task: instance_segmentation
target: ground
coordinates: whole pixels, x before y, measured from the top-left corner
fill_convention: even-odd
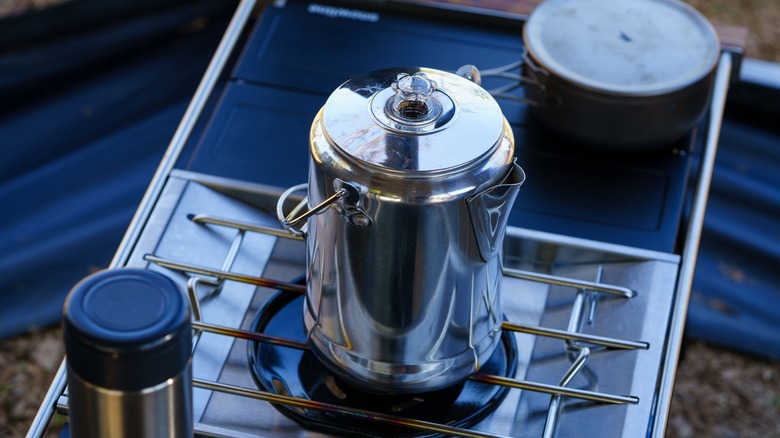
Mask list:
[[[685,359],[679,365],[667,435],[672,438],[706,437],[741,438],[780,436],[780,363],[744,355],[693,341],[685,341]],[[50,328],[14,338],[0,341],[0,437],[21,437],[25,435],[63,356],[60,328]],[[747,26],[750,32],[747,44],[747,55],[780,63],[780,2],[776,0],[691,0],[690,2],[715,23]],[[30,8],[39,8],[61,0],[0,0],[0,16],[19,13]],[[62,423],[62,418],[55,418],[55,423]]]

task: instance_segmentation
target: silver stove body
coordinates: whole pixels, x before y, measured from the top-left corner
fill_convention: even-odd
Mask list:
[[[658,389],[669,357],[670,315],[674,311],[681,258],[676,255],[595,242],[510,227],[505,243],[505,276],[502,295],[507,322],[530,330],[552,330],[597,337],[593,344],[586,339],[573,342],[541,334],[515,333],[519,364],[514,380],[532,386],[527,389],[512,388],[498,409],[474,429],[490,436],[534,437],[546,435],[555,436],[579,435],[582,430],[599,437],[630,437],[645,435],[660,423],[649,420],[665,416],[664,405],[658,401]],[[167,275],[198,296],[202,331],[193,354],[195,432],[202,436],[269,437],[327,436],[305,430],[259,397],[247,363],[248,341],[220,332],[221,327],[247,330],[259,308],[276,290],[247,283],[242,277],[258,277],[287,281],[305,274],[305,243],[247,229],[246,224],[279,228],[273,208],[279,193],[262,186],[200,174],[172,170],[144,228],[132,249],[124,266],[154,269]],[[560,384],[573,362],[572,346],[589,346],[590,354],[585,365],[566,386]],[[606,402],[582,399],[578,393],[560,398],[538,390],[537,384],[585,391],[584,397],[604,397]],[[603,340],[626,343],[627,347],[609,348],[598,345]],[[67,413],[67,393],[58,400],[59,411]],[[540,280],[514,277],[516,272],[540,275]],[[616,293],[595,291],[602,287],[618,289]],[[243,276],[237,280],[228,279],[227,271]],[[248,394],[236,395],[233,388],[246,388]],[[572,314],[579,314],[579,323],[572,326]],[[216,287],[212,282],[218,277],[227,278]],[[551,284],[570,280],[580,285]],[[193,277],[202,281],[193,285]]]
[[[557,426],[558,437],[573,435],[584,426],[598,437],[645,435],[658,407],[654,401],[668,333],[667,320],[672,308],[680,260],[679,256],[589,242],[514,228],[508,232],[504,265],[508,272],[502,290],[506,319],[512,324],[567,330],[580,288],[511,277],[515,269],[593,282],[624,287],[637,293],[631,298],[600,292],[597,299],[583,303],[581,333],[636,342],[642,345],[631,349],[609,349],[593,346],[584,371],[580,372],[567,387],[628,398],[628,402],[612,404],[565,398]],[[198,266],[285,281],[305,274],[305,249],[303,243],[214,223],[196,223],[190,217],[228,217],[236,222],[278,227],[274,213],[266,207],[274,203],[279,193],[266,192],[262,187],[185,172],[173,171],[141,237],[132,252],[126,265],[158,270],[176,279],[184,289],[191,275],[184,266]],[[195,430],[209,436],[310,436],[285,417],[266,401],[200,388],[194,389]],[[195,380],[213,381],[245,388],[256,389],[247,365],[247,341],[207,331],[201,337],[193,355],[193,372]],[[203,323],[219,326],[247,329],[259,308],[274,292],[274,288],[261,288],[228,279],[218,295],[207,297],[213,287],[198,287]],[[486,433],[514,437],[541,436],[548,414],[550,395],[529,390],[512,389],[498,410],[475,428]],[[565,340],[517,332],[519,365],[515,380],[557,385],[571,365]],[[223,264],[235,252],[231,267]]]
[[[509,227],[504,247],[505,280],[501,291],[508,329],[519,345],[517,373],[506,380],[477,374],[472,379],[488,384],[503,384],[511,388],[498,409],[471,430],[439,429],[450,435],[533,437],[547,436],[660,437],[664,434],[703,215],[730,70],[728,53],[721,58],[699,178],[680,254],[665,253]],[[251,12],[253,1],[242,2],[111,265],[153,269],[168,275],[197,297],[198,340],[193,353],[195,435],[219,437],[317,437],[326,435],[306,430],[277,411],[269,401],[286,402],[257,390],[247,364],[247,329],[260,306],[276,291],[276,285],[258,286],[258,277],[286,282],[305,273],[305,250],[303,242],[280,237],[265,228],[279,228],[273,209],[282,189],[173,169],[173,165]],[[68,409],[64,362],[27,436],[41,436],[55,410],[67,415]],[[410,428],[425,429],[429,426],[409,420]],[[330,409],[314,402],[302,409]]]

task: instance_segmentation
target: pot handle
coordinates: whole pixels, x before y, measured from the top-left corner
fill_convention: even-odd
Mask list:
[[[513,80],[510,84],[487,90],[492,96],[517,101],[532,107],[557,107],[561,105],[560,98],[549,91],[546,85],[546,81],[550,74],[546,69],[536,65],[524,49],[520,60],[507,65],[474,73],[475,67],[471,65],[464,65],[455,73],[480,85],[482,77],[494,77]],[[540,90],[542,99],[538,101],[510,93],[522,86],[534,87]],[[527,67],[527,75],[523,73],[523,65]],[[519,68],[520,73],[512,73],[511,71]],[[478,82],[471,78],[478,78]]]
[[[521,74],[520,82],[527,86],[534,87],[540,90],[541,101],[527,101],[533,106],[547,107],[556,108],[561,106],[561,98],[550,91],[546,85],[551,73],[535,63],[529,55],[527,50],[524,50],[521,57],[521,72],[524,64],[527,68],[528,76]]]
[[[295,192],[307,189],[308,185],[304,183],[293,186],[287,189],[278,199],[276,209],[277,217],[282,227],[295,236],[305,236],[305,221],[310,217],[322,212],[341,198],[348,194],[347,190],[343,188],[337,191],[318,205],[308,210],[296,217],[308,204],[308,195],[301,200],[293,209],[289,214],[285,215],[283,211],[283,206],[287,199]],[[299,228],[294,228],[301,223],[304,224]]]
[[[520,97],[510,92],[521,87],[522,83],[529,81],[529,79],[518,73],[512,73],[511,71],[522,66],[523,60],[502,66],[481,71],[477,69],[474,65],[468,64],[462,66],[454,73],[482,87],[482,77],[494,77],[511,80],[509,84],[499,87],[488,89],[485,90],[494,97],[501,97],[510,100],[518,101],[529,106],[537,106],[540,104],[524,97]]]

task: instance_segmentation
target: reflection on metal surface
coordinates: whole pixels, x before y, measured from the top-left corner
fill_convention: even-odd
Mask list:
[[[470,377],[473,380],[492,384],[508,386],[514,388],[540,392],[545,394],[558,395],[603,403],[616,404],[639,404],[640,398],[633,396],[625,396],[604,394],[591,391],[568,388],[562,386],[504,378],[493,376],[486,376],[477,374]]]
[[[306,287],[280,281],[229,272],[188,263],[168,260],[156,256],[152,254],[148,254],[143,258],[146,260],[164,267],[176,270],[216,277],[222,279],[226,279],[264,287],[272,288],[292,292],[305,293]]]
[[[591,335],[575,332],[532,326],[528,326],[504,322],[502,326],[503,329],[524,333],[551,337],[561,339],[575,341],[612,348],[621,349],[646,349],[650,346],[645,342],[628,341],[612,338]]]
[[[590,354],[590,349],[579,345],[583,343],[618,349],[648,349],[650,344],[579,333],[584,311],[586,294],[604,291],[629,299],[635,295],[628,289],[596,282],[589,282],[558,276],[541,275],[508,269],[514,276],[531,277],[537,281],[578,288],[567,331],[503,322],[503,329],[566,340],[567,350],[579,352],[557,386],[553,385],[491,375],[477,374],[468,378],[473,381],[538,392],[552,395],[548,416],[545,425],[545,436],[550,436],[556,424],[561,396],[609,404],[639,404],[639,398],[635,396],[623,396],[565,387],[584,366]],[[197,381],[198,386],[301,408],[321,409],[351,415],[357,414],[351,409],[240,387],[232,387],[209,381]],[[308,349],[307,344],[254,332],[195,322],[192,326],[198,330],[260,342],[300,349]],[[255,277],[247,278],[207,269],[197,270],[185,264],[172,262],[153,256],[146,256],[146,259],[160,265],[189,272],[211,275],[252,284],[273,284],[264,279]],[[415,429],[442,432],[437,427],[424,422],[409,423],[380,415],[372,414],[372,418],[381,418],[395,424],[403,424]],[[221,219],[219,225],[263,232],[265,227],[253,227],[239,221],[234,223],[227,219]],[[481,434],[473,435],[467,431],[457,429],[446,432],[458,436],[486,436]],[[190,295],[196,298],[193,308],[199,308],[197,295]],[[287,283],[283,286],[290,289],[297,285]]]
[[[471,382],[511,387],[504,402],[473,431],[445,432],[462,436],[541,436],[545,427],[557,429],[563,435],[599,414],[595,430],[601,436],[624,436],[648,428],[645,415],[653,409],[653,363],[660,360],[664,334],[647,321],[667,311],[671,296],[666,292],[674,285],[677,259],[671,255],[572,239],[512,228],[506,234],[504,309],[508,319],[501,326],[518,341],[518,371],[511,379],[478,373],[470,377]],[[279,239],[264,231],[266,226],[276,222],[272,212],[255,210],[214,190],[229,190],[222,185],[204,186],[192,179],[199,176],[191,173],[175,173],[167,190],[180,201],[157,210],[149,225],[167,230],[153,241],[144,241],[134,249],[130,264],[160,270],[187,286],[200,319],[193,324],[199,341],[193,355],[197,379],[205,383],[194,390],[196,434],[207,436],[244,436],[232,424],[248,421],[256,426],[261,436],[289,436],[295,428],[267,429],[269,420],[282,426],[288,420],[260,399],[248,374],[245,339],[299,350],[309,348],[306,344],[278,337],[268,337],[243,329],[272,290],[284,289],[303,294],[304,287],[268,278],[296,278],[305,273],[303,243],[295,239]],[[272,210],[277,194],[237,197],[252,200]],[[577,348],[587,349],[587,366],[579,367],[586,357],[571,358]],[[235,391],[251,395],[252,402],[233,401]],[[610,424],[623,424],[624,435],[610,430]],[[66,413],[67,396],[60,397],[59,410]],[[579,324],[571,325],[572,313],[580,312]],[[211,216],[219,210],[221,219],[191,220]],[[204,248],[194,253],[189,245],[196,242]],[[598,376],[598,388],[594,387],[590,381],[594,375]],[[258,304],[248,304],[254,294]],[[225,393],[222,384],[234,387]],[[613,371],[605,372],[605,360]],[[632,324],[625,326],[623,313]],[[242,271],[260,275],[237,274]]]
[[[232,220],[205,214],[200,214],[191,216],[192,221],[199,224],[207,224],[220,225],[247,231],[260,232],[272,235],[276,237],[280,237],[292,239],[303,240],[303,237],[295,236],[285,230],[274,227],[267,226]]]
[[[412,429],[440,433],[452,436],[471,438],[502,438],[502,436],[493,434],[456,428],[445,425],[426,422],[418,420],[375,413],[370,411],[346,408],[325,403],[297,398],[215,382],[204,381],[199,379],[193,379],[193,386],[249,398],[253,398],[273,403],[285,404],[302,409],[313,409],[375,421],[379,423],[403,426]]]
[[[304,350],[309,349],[308,344],[282,338],[266,335],[260,333],[226,327],[206,323],[192,322],[193,329],[227,336],[277,345]]]
[[[556,285],[577,288],[592,290],[600,292],[622,296],[626,298],[633,298],[636,294],[634,291],[625,287],[608,285],[562,277],[540,273],[524,271],[515,269],[504,268],[504,274],[510,276],[517,278],[534,281],[538,281]]]

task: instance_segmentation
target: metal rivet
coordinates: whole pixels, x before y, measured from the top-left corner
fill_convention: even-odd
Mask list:
[[[353,224],[362,228],[368,227],[371,223],[371,221],[366,215],[362,214],[357,214],[352,217],[352,222]]]

